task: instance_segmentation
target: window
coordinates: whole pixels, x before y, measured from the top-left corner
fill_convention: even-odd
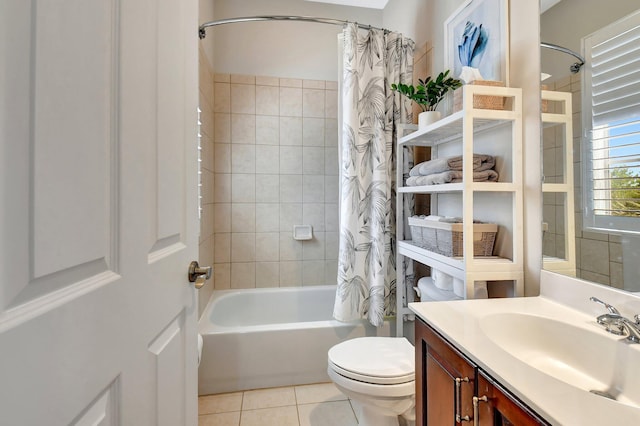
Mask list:
[[[584,68],[582,121],[585,130],[583,134],[584,176],[584,228],[595,230],[640,233],[640,11],[639,11],[584,38],[583,47],[588,66]]]

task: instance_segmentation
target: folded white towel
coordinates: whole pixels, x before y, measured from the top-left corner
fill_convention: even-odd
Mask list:
[[[453,157],[448,157],[431,160],[419,163],[410,170],[409,175],[412,176],[425,176],[439,173],[447,171],[462,171],[463,161],[463,156],[451,156]],[[492,169],[495,165],[495,157],[483,154],[473,154],[473,170],[477,172]]]

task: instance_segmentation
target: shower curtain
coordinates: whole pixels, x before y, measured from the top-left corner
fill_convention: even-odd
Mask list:
[[[346,24],[343,33],[342,107],[341,163],[340,168],[341,187],[340,214],[340,244],[338,265],[337,292],[333,316],[342,322],[366,317],[374,326],[381,326],[385,316],[394,315],[396,291],[395,226],[395,174],[396,124],[411,123],[411,101],[391,91],[391,83],[412,84],[413,53],[414,42],[401,34],[373,29],[359,33],[355,24]]]

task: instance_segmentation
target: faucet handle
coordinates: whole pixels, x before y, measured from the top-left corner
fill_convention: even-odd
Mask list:
[[[589,300],[600,304],[604,306],[609,312],[613,314],[620,315],[620,312],[613,306],[597,298],[592,296]],[[638,320],[640,320],[640,316],[638,316]]]

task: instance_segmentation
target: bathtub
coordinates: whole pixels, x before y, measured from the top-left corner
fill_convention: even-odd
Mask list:
[[[203,352],[199,372],[199,394],[203,395],[252,389],[324,382],[330,381],[327,372],[327,352],[330,347],[344,340],[365,336],[390,336],[394,326],[393,321],[387,321],[379,329],[364,321],[344,323],[332,319],[336,286],[316,286],[282,288],[214,291],[212,296],[199,322],[199,332],[203,337]]]

